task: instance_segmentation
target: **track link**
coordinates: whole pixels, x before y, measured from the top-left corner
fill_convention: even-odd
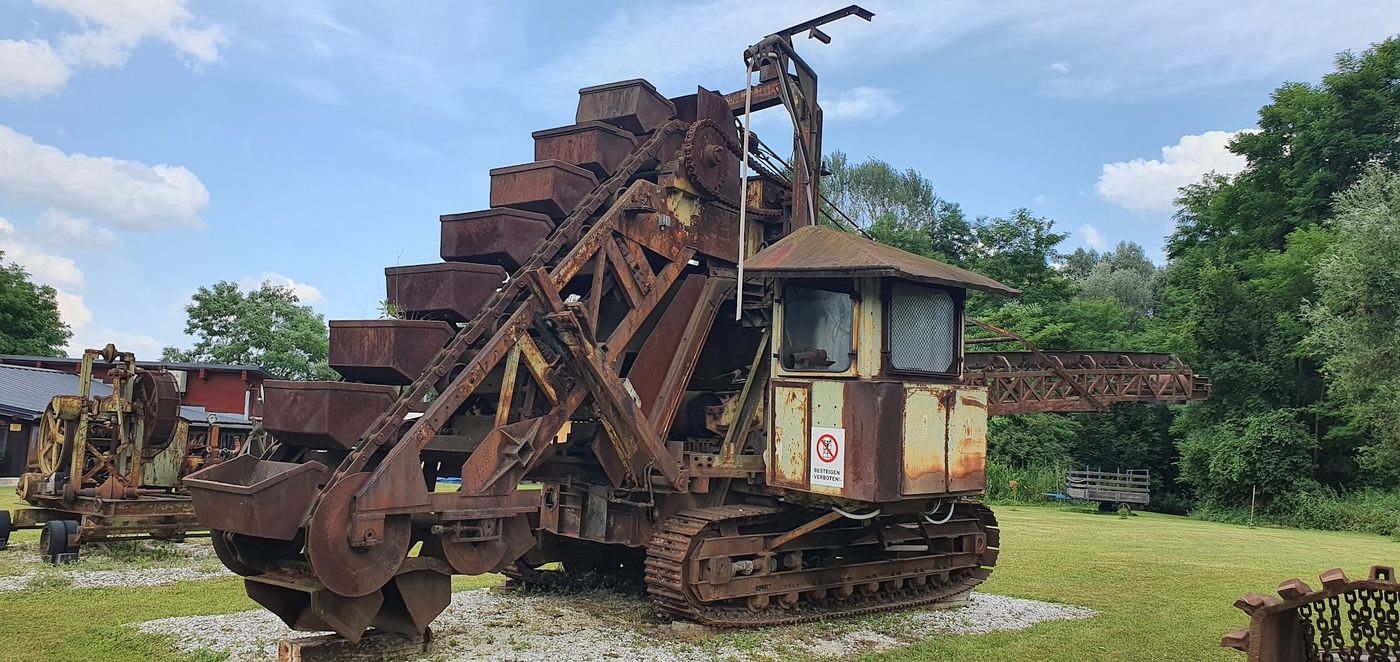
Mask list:
[[[782,625],[900,609],[948,601],[965,594],[988,577],[999,553],[999,531],[992,511],[979,503],[959,503],[955,522],[974,527],[985,536],[986,547],[980,550],[975,564],[950,568],[951,554],[929,554],[915,559],[922,567],[916,576],[892,573],[887,577],[863,579],[866,588],[879,584],[876,590],[857,590],[852,585],[832,592],[825,589],[802,590],[800,600],[791,604],[759,598],[756,604],[742,595],[707,603],[697,598],[698,569],[701,561],[695,557],[701,542],[719,537],[740,538],[735,532],[741,527],[786,524],[797,511],[778,507],[730,505],[684,511],[664,521],[648,545],[645,575],[648,593],[659,610],[715,627],[726,628]],[[828,567],[798,570],[813,576],[812,586],[817,586],[816,572],[832,570]]]

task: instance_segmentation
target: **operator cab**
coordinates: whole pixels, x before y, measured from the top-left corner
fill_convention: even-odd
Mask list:
[[[963,360],[963,307],[969,288],[1013,297],[1020,293],[990,278],[831,228],[806,225],[752,257],[745,270],[774,279],[775,304],[769,391],[771,416],[765,460],[769,485],[870,503],[977,494],[985,490],[987,390],[961,384]]]

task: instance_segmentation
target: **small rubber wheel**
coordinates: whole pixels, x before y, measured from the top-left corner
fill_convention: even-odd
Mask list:
[[[55,562],[59,556],[67,552],[67,526],[64,520],[51,520],[45,523],[40,535],[40,552],[49,562]]]
[[[7,549],[9,538],[12,528],[11,516],[9,510],[0,510],[0,550]]]
[[[64,520],[65,527],[66,531],[65,542],[76,540],[78,531],[80,527],[80,522],[76,520]],[[65,553],[70,553],[76,555],[79,551],[79,544],[76,542],[66,547]]]

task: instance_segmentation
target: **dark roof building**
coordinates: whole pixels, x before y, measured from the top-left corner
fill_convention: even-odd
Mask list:
[[[183,403],[188,406],[203,408],[211,412],[235,414],[245,418],[257,411],[262,382],[272,377],[257,366],[147,361],[137,361],[138,367],[150,370],[167,370],[176,376]],[[75,375],[81,371],[82,358],[61,358],[0,354],[0,366],[27,366],[33,368],[44,368]],[[94,376],[100,378],[106,370],[99,364],[94,367]]]

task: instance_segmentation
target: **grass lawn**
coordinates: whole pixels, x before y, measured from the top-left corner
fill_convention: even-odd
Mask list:
[[[1393,565],[1400,560],[1400,544],[1373,535],[1243,527],[1148,513],[1125,519],[1048,507],[1004,506],[995,508],[1003,531],[1003,548],[996,571],[984,586],[986,592],[1086,606],[1099,611],[1101,616],[1089,620],[1045,623],[1024,631],[943,639],[870,658],[884,660],[1035,660],[1039,661],[1124,660],[1243,660],[1243,654],[1217,646],[1225,631],[1246,625],[1245,615],[1231,605],[1244,592],[1272,593],[1281,581],[1297,576],[1317,588],[1319,572],[1339,566],[1356,578],[1375,564]]]
[[[1003,527],[1003,550],[997,570],[985,586],[987,592],[1088,606],[1102,615],[1083,621],[1045,623],[1024,631],[939,639],[869,658],[883,660],[1243,660],[1240,654],[1217,647],[1224,631],[1244,625],[1243,615],[1230,604],[1245,591],[1268,592],[1282,580],[1297,576],[1313,582],[1320,571],[1341,566],[1355,577],[1375,563],[1400,562],[1400,545],[1378,536],[1275,529],[1256,529],[1150,514],[1125,519],[1046,507],[1006,506],[996,508]],[[190,662],[190,656],[173,653],[164,639],[139,635],[119,626],[166,616],[224,613],[252,608],[236,578],[147,588],[78,590],[60,588],[0,594],[0,660],[162,660]],[[499,577],[459,578],[453,584],[458,589],[495,584]]]

